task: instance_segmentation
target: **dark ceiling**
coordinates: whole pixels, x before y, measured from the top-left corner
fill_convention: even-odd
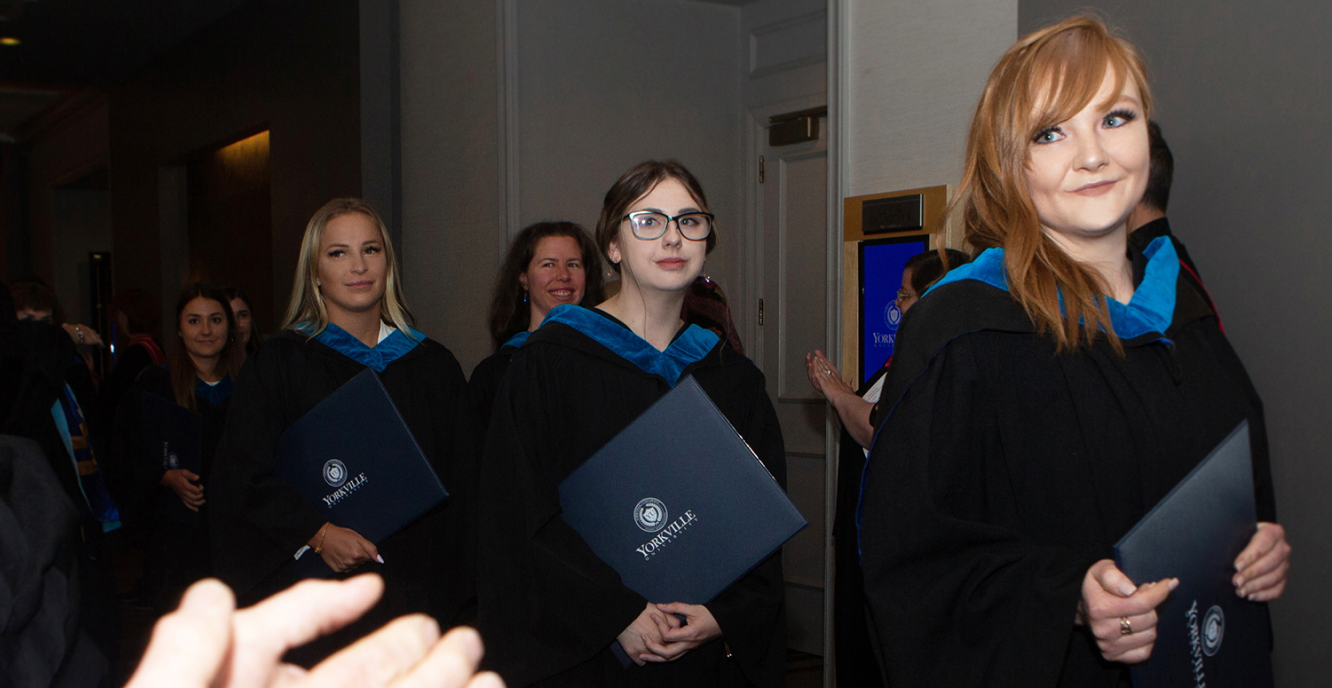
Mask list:
[[[78,87],[107,88],[144,67],[151,60],[243,4],[240,0],[0,0],[0,37],[13,37],[21,42],[16,46],[0,45],[0,81],[12,86],[17,85],[69,88]]]

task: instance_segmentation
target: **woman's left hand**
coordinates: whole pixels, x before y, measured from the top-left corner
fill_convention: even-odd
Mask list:
[[[692,650],[712,640],[722,636],[722,630],[710,611],[704,605],[695,605],[676,602],[656,605],[659,614],[653,614],[652,619],[657,625],[664,642],[660,644],[650,640],[646,645],[651,652],[640,656],[645,662],[666,662],[675,660]],[[682,624],[676,615],[685,617],[686,621]]]
[[[813,388],[828,398],[840,393],[849,393],[854,394],[855,389],[842,379],[838,370],[826,357],[822,351],[816,350],[806,354],[805,360],[807,368],[807,375]]]
[[[1237,595],[1251,601],[1265,602],[1277,599],[1283,593],[1288,573],[1291,547],[1286,540],[1283,527],[1276,523],[1259,522],[1257,531],[1235,562],[1237,573],[1233,579]]]

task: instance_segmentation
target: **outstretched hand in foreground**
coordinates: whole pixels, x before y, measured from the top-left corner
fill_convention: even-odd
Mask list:
[[[442,637],[436,621],[424,615],[402,616],[308,670],[280,661],[287,651],[346,626],[372,607],[384,590],[378,575],[370,574],[339,582],[306,580],[247,609],[237,610],[231,590],[213,578],[192,585],[178,608],[158,621],[147,650],[127,688],[234,686],[286,687],[290,686],[373,687],[503,688],[503,681],[493,673],[474,674],[484,650],[476,631],[460,626]]]

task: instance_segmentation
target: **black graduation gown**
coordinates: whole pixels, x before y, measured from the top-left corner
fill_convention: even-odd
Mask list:
[[[225,430],[215,459],[212,493],[213,561],[218,573],[246,602],[276,592],[297,581],[291,563],[296,553],[326,522],[293,488],[272,475],[278,461],[274,451],[281,433],[291,424],[367,366],[317,339],[310,339],[290,330],[270,336],[238,376]],[[369,563],[345,575],[374,571],[384,577],[385,597],[362,619],[296,660],[309,663],[401,614],[419,612],[432,614],[445,626],[454,624],[474,595],[473,561],[465,531],[467,506],[475,479],[475,432],[461,367],[448,349],[418,333],[420,343],[384,365],[378,376],[451,498],[377,546],[385,564]],[[345,342],[351,336],[338,329]],[[309,549],[303,556],[319,556]]]
[[[225,423],[230,397],[221,398],[215,403],[206,397],[196,395],[194,412],[202,416],[202,428],[199,484],[203,485],[205,502],[196,514],[185,515],[175,492],[160,483],[165,470],[160,448],[150,447],[143,434],[142,397],[150,394],[175,403],[169,364],[146,367],[116,408],[113,458],[124,472],[117,503],[128,526],[149,534],[151,546],[164,548],[165,568],[173,573],[171,586],[178,589],[212,573],[209,561],[209,536],[208,521],[211,508],[211,468]],[[232,386],[229,378],[218,384]]]
[[[1113,544],[1245,418],[1250,422],[1259,520],[1276,519],[1261,402],[1206,302],[1180,273],[1173,250],[1158,250],[1151,264],[1135,259],[1141,282],[1133,301],[1169,296],[1155,322],[1169,325],[1158,329],[1114,318],[1125,349],[1122,358],[1102,339],[1089,348],[1056,354],[1052,338],[1034,333],[1031,321],[1003,288],[1002,263],[985,258],[955,271],[907,314],[884,394],[892,409],[878,432],[867,467],[860,513],[860,543],[873,629],[889,686],[1128,686],[1126,666],[1103,661],[1089,632],[1074,624],[1083,577],[1093,562],[1113,557]]]
[[[760,370],[715,336],[690,325],[675,342],[690,338],[700,349],[666,373],[652,374],[637,364],[660,363],[665,357],[610,316],[574,306],[559,306],[513,357],[494,406],[482,468],[480,538],[486,545],[478,554],[479,625],[487,646],[486,665],[499,671],[509,686],[779,686],[785,669],[784,588],[779,551],[707,605],[725,637],[695,649],[673,663],[621,667],[610,649],[620,632],[643,611],[647,600],[621,584],[618,574],[591,551],[582,538],[561,519],[557,484],[685,376],[692,374],[784,488],[785,478],[784,448],[779,425]],[[576,308],[582,315],[577,328],[562,320],[563,310]],[[638,346],[620,346],[631,337]]]
[[[496,395],[513,355],[531,334],[525,331],[515,335],[508,340],[493,354],[476,365],[468,382],[468,388],[474,403],[478,419],[483,429],[489,425],[491,411]]]

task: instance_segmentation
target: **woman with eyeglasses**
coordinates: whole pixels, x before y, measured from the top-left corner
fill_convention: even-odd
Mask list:
[[[887,412],[868,459],[859,514],[859,542],[876,653],[892,686],[1128,686],[1131,666],[1155,657],[1160,606],[1180,588],[1182,572],[1163,571],[1157,580],[1132,580],[1112,559],[1115,544],[1244,421],[1249,422],[1257,528],[1235,560],[1219,562],[1231,585],[1218,591],[1254,616],[1241,633],[1268,643],[1265,603],[1283,594],[1291,551],[1276,517],[1262,404],[1204,295],[1183,277],[1170,240],[1160,237],[1141,252],[1128,249],[1126,221],[1144,193],[1150,169],[1147,127],[1153,104],[1143,61],[1133,46],[1092,17],[1075,17],[1024,36],[1001,57],[990,74],[972,120],[961,182],[952,202],[976,259],[943,278],[905,319],[881,400]],[[1176,677],[1201,684],[1185,661]],[[1228,646],[1237,629],[1225,628]],[[1181,527],[1181,544],[1193,534]]]
[[[488,648],[487,662],[512,686],[779,686],[785,669],[784,592],[779,553],[775,553],[705,606],[645,598],[621,584],[619,577],[561,517],[557,484],[686,376],[694,377],[783,486],[785,482],[784,450],[778,422],[760,371],[716,334],[680,319],[685,297],[717,239],[714,219],[699,181],[679,163],[651,161],[640,164],[623,175],[607,193],[597,228],[598,246],[621,276],[621,291],[594,309],[558,305],[514,356],[493,408],[481,480],[480,540],[487,543],[478,554],[479,623]],[[625,667],[615,656],[616,645],[632,662]]]

